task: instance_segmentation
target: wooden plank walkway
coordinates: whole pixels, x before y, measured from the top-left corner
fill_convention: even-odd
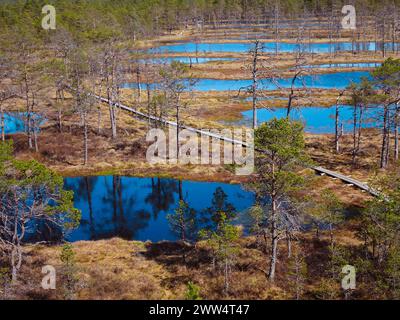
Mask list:
[[[324,168],[319,166],[312,166],[309,168],[320,174],[325,175],[333,178],[341,180],[341,181],[364,191],[376,197],[380,196],[380,193],[376,190],[370,187],[365,183],[344,175]],[[134,109],[125,105],[121,103],[113,103],[113,105],[121,109],[143,118],[148,119],[162,123],[166,125],[177,127],[177,123],[172,121],[167,120],[152,116]],[[250,147],[250,145],[242,141],[236,140],[215,134],[211,132],[205,131],[184,125],[180,125],[179,127],[196,133],[205,135],[221,140],[229,142],[235,144],[240,144],[245,147]],[[93,95],[98,99],[104,103],[109,104],[108,99],[97,95]],[[255,151],[264,152],[268,152],[265,150],[261,150],[255,149]]]
[[[311,167],[313,170],[321,174],[324,174],[330,177],[332,177],[340,180],[350,185],[357,187],[357,188],[367,192],[376,197],[380,196],[380,193],[376,190],[370,187],[365,183],[339,173],[318,166],[316,167]]]

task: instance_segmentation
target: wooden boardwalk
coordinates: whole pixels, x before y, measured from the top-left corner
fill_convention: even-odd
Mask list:
[[[326,175],[330,177],[338,179],[350,185],[369,193],[374,196],[376,197],[380,196],[380,193],[376,190],[368,186],[368,184],[357,180],[339,173],[318,166],[316,167],[310,167],[315,171],[320,174]]]
[[[339,173],[329,170],[319,166],[311,166],[310,168],[319,174],[334,178],[342,181],[350,186],[353,186],[376,197],[380,195],[378,191],[368,186],[368,184],[357,180]],[[121,103],[113,103],[113,105],[122,110],[126,111],[135,115],[135,116],[162,123],[166,125],[177,127],[177,123],[175,122],[159,118],[159,117],[152,116],[134,109],[125,105]],[[236,140],[216,134],[211,132],[205,131],[184,125],[180,125],[179,127],[199,134],[210,136],[210,137],[229,142],[235,144],[240,144],[245,147],[250,147],[250,145],[242,141]],[[109,104],[108,99],[97,95],[95,97],[104,103]],[[261,150],[255,149],[255,151],[264,152],[268,152],[265,150]]]

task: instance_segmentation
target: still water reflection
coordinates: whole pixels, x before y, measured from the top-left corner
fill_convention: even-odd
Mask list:
[[[353,51],[357,50],[364,51],[372,51],[379,50],[382,48],[374,42],[359,42],[355,43],[349,42],[323,43],[306,43],[302,44],[285,42],[265,42],[263,45],[263,52],[295,52],[300,49],[307,52],[318,53],[328,53],[342,51]],[[254,47],[254,43],[222,43],[204,42],[200,43],[190,42],[182,43],[161,46],[148,50],[149,53],[192,53],[196,52],[200,53],[205,52],[230,52],[239,53],[248,52]],[[394,49],[392,43],[385,43],[385,49],[391,51],[393,50],[398,51],[400,46],[398,42],[394,44]]]
[[[300,121],[304,123],[306,132],[320,134],[331,134],[335,132],[335,118],[336,106],[326,107],[312,106],[308,107],[294,108],[291,114],[291,119]],[[354,107],[349,105],[341,105],[339,108],[340,111],[339,124],[343,126],[344,133],[350,133],[353,129]],[[381,110],[377,107],[373,107],[363,110],[362,120],[362,128],[372,128],[377,126],[379,118],[381,117]],[[259,124],[269,121],[274,118],[285,118],[287,115],[287,108],[277,108],[275,109],[259,109],[257,113]],[[253,119],[252,110],[249,110],[242,112],[244,118],[236,123],[251,126]]]
[[[227,58],[209,57],[191,57],[179,56],[175,56],[173,57],[163,57],[155,58],[141,59],[137,60],[138,62],[143,64],[147,63],[156,64],[161,64],[165,63],[170,64],[173,62],[178,62],[186,64],[199,64],[211,62],[218,62],[233,61],[238,60],[237,58],[233,58],[225,57]]]
[[[344,89],[352,82],[359,83],[363,77],[369,78],[371,74],[367,71],[350,71],[346,72],[338,72],[314,75],[306,75],[295,80],[295,88],[302,88],[305,86],[308,88],[333,89]],[[197,79],[193,87],[193,90],[198,91],[237,91],[242,88],[248,87],[252,84],[252,80],[248,79],[237,80],[225,79]],[[276,90],[282,88],[290,88],[292,83],[292,78],[282,78],[272,82],[267,79],[261,79],[259,82],[260,89],[265,90]],[[138,84],[134,82],[123,84],[123,88],[137,88]],[[157,89],[161,88],[159,83],[150,83],[150,89]]]
[[[234,185],[212,182],[179,181],[172,179],[156,178],[146,178],[111,176],[100,176],[98,177],[78,177],[65,179],[65,187],[75,192],[74,202],[76,207],[82,210],[82,218],[80,226],[67,236],[67,240],[72,241],[105,239],[115,237],[146,241],[177,240],[178,236],[171,231],[166,215],[173,213],[177,207],[180,198],[186,201],[191,208],[195,210],[197,227],[204,227],[213,220],[209,215],[210,208],[217,203],[221,206],[231,205],[237,213],[236,223],[241,223],[240,219],[243,214],[254,202],[254,195],[250,192],[246,191],[239,185]]]

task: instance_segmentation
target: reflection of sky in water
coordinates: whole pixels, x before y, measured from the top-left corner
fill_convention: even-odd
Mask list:
[[[75,191],[75,206],[83,211],[81,225],[68,236],[68,240],[72,241],[101,239],[115,237],[121,237],[125,239],[160,241],[165,240],[174,240],[178,237],[171,232],[166,215],[174,212],[179,200],[179,181],[171,179],[102,176],[98,177],[79,178],[65,178],[65,188]],[[211,206],[213,195],[217,188],[221,187],[228,197],[227,201],[233,205],[237,211],[246,211],[254,202],[253,194],[245,190],[239,185],[234,185],[212,182],[202,182],[182,181],[182,193],[183,197],[190,207],[196,210],[196,217],[203,217],[202,212]]]
[[[189,63],[195,64],[199,63],[199,64],[203,63],[219,61],[223,62],[226,61],[232,61],[239,60],[236,58],[232,58],[226,57],[228,58],[210,57],[160,57],[158,58],[139,59],[138,62],[143,64],[148,63],[158,64],[167,63],[171,63],[175,61],[180,62],[186,64],[191,64]]]
[[[375,42],[365,42],[352,44],[351,42],[325,43],[309,43],[303,44],[280,42],[265,42],[263,45],[263,52],[275,52],[276,48],[277,48],[279,52],[293,52],[298,51],[300,45],[302,50],[315,53],[328,53],[336,51],[350,51],[358,49],[364,51],[375,51],[376,47]],[[189,43],[182,43],[178,44],[166,45],[150,49],[147,51],[151,53],[162,52],[178,53],[209,52],[247,52],[253,48],[255,44],[249,43],[200,43],[187,42]],[[387,50],[392,50],[392,44],[387,42],[385,46]],[[399,49],[399,44],[395,44],[395,49]]]
[[[332,63],[330,64],[321,64],[304,66],[307,68],[373,68],[378,67],[382,64],[378,63]]]
[[[296,108],[291,111],[291,118],[295,120],[299,120],[305,123],[305,131],[312,133],[335,133],[335,106],[332,107],[308,107]],[[267,122],[273,118],[282,118],[286,117],[287,108],[277,108],[273,110],[263,109],[258,110],[257,115],[259,123]],[[353,107],[351,106],[340,106],[340,120],[343,124],[345,133],[352,131]],[[363,127],[368,128],[375,127],[379,113],[379,109],[375,108],[365,110],[363,115],[364,123]],[[252,110],[242,112],[244,119],[239,122],[246,124],[252,124]]]
[[[370,72],[364,71],[350,71],[348,72],[339,72],[315,75],[313,76],[309,75],[297,78],[296,85],[297,88],[303,88],[303,83],[309,88],[334,89],[344,89],[352,82],[359,83],[362,77],[368,77]],[[237,91],[241,88],[249,87],[252,83],[252,80],[248,79],[242,80],[231,80],[209,79],[199,79],[194,85],[193,90],[200,91]],[[260,89],[269,90],[274,90],[279,89],[277,85],[268,80],[263,79],[259,81],[259,85]],[[281,88],[290,88],[292,79],[290,78],[283,78],[276,81]],[[126,88],[136,88],[137,84],[133,82],[131,83],[127,83],[123,85]],[[159,84],[150,84],[151,89],[156,89]]]

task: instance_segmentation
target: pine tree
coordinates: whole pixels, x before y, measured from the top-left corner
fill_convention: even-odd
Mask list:
[[[303,134],[303,127],[301,123],[293,122],[286,118],[279,120],[275,118],[270,121],[263,124],[255,131],[255,145],[258,150],[266,150],[266,152],[259,152],[257,156],[255,165],[257,174],[249,186],[256,194],[258,211],[262,212],[262,218],[257,220],[262,223],[262,228],[265,235],[265,242],[269,237],[270,241],[269,269],[268,274],[270,281],[274,281],[278,252],[278,243],[280,239],[287,237],[291,230],[298,228],[298,214],[297,210],[298,206],[291,200],[291,196],[303,185],[304,181],[303,177],[297,173],[298,169],[308,162],[308,158],[305,154],[305,144]]]

